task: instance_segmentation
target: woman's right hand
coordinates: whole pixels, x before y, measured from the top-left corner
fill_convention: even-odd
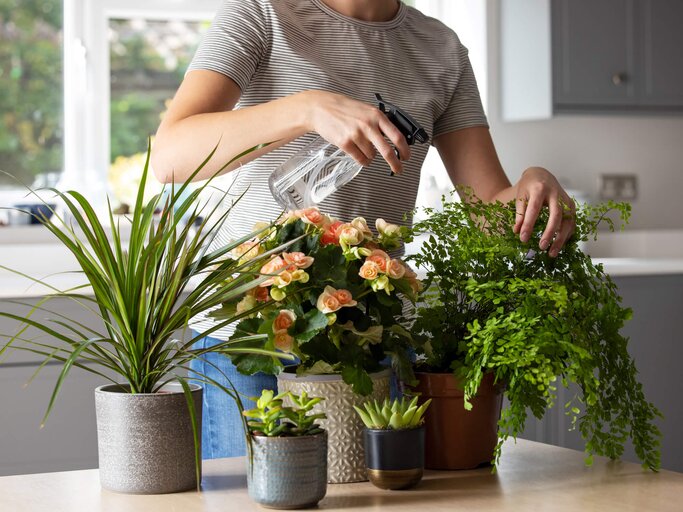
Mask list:
[[[325,91],[311,90],[300,94],[307,95],[305,103],[308,107],[307,120],[309,131],[314,131],[328,141],[341,149],[363,166],[368,166],[372,161],[378,152],[387,162],[394,173],[399,174],[404,170],[401,160],[408,160],[410,156],[410,149],[405,138],[398,128],[375,106],[355,100],[343,95]],[[387,138],[398,151],[401,158],[399,160]]]

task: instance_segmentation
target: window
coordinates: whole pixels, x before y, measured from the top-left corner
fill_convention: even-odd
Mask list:
[[[144,164],[149,138],[155,131],[162,115],[182,80],[184,72],[189,64],[202,36],[211,23],[180,20],[150,20],[140,17],[128,19],[110,19],[108,34],[110,65],[110,160],[107,178],[108,187],[115,201],[129,205],[133,204],[139,183],[140,170]],[[157,192],[162,186],[150,179],[149,194]]]
[[[0,0],[0,169],[12,175],[23,183],[36,186],[50,186],[56,184],[63,167],[62,50],[62,0]],[[22,188],[19,182],[4,174],[0,174],[0,188],[6,195],[8,190]],[[0,197],[0,207],[4,203]]]

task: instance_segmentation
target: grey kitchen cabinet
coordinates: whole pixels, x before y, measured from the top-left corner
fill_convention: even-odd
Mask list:
[[[48,364],[32,379],[44,358],[29,352],[14,350],[0,356],[0,407],[3,413],[0,423],[0,475],[22,474],[95,468],[98,464],[98,460],[94,389],[100,385],[110,383],[106,379],[76,367],[72,368],[60,391],[50,416],[41,430],[40,426],[61,368],[58,362]],[[101,329],[102,321],[70,300],[56,297],[45,306],[55,312],[82,323],[93,329]],[[0,344],[19,331],[20,323],[0,316]],[[9,300],[0,300],[0,310],[13,313],[23,317],[30,310],[29,306],[21,305]],[[45,341],[45,335],[30,327],[21,337]],[[33,314],[43,321],[54,316],[38,311]],[[39,297],[20,300],[31,305],[38,303]],[[120,380],[116,374],[110,373],[111,378]]]
[[[586,111],[632,111],[683,110],[683,2],[679,0],[552,0],[551,11],[554,111],[559,112]]]
[[[629,351],[635,361],[646,398],[659,408],[664,417],[657,422],[662,434],[662,468],[683,473],[683,401],[681,397],[683,390],[683,373],[679,370],[683,357],[683,336],[680,324],[683,301],[683,275],[654,275],[650,276],[619,276],[613,278],[619,289],[624,305],[633,308],[633,319],[626,324],[623,333],[630,338]],[[577,389],[558,387],[558,398],[554,407],[548,410],[541,421],[529,416],[523,438],[575,449],[582,450],[584,445],[578,430],[570,430],[569,418],[564,413],[563,404],[576,394]],[[630,443],[625,449],[624,458],[630,461],[639,462]]]
[[[640,103],[645,106],[664,107],[671,105],[683,106],[683,0],[643,0],[642,5],[643,26],[642,39],[642,53],[643,71],[640,76]]]

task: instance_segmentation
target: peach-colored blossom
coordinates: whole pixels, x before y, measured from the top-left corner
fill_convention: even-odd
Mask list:
[[[345,289],[337,289],[334,295],[342,306],[355,306],[357,303],[353,298],[351,293]]]
[[[380,267],[374,261],[367,261],[360,267],[359,274],[362,278],[370,280],[376,279],[380,271]]]
[[[387,271],[388,265],[391,259],[389,255],[385,252],[379,249],[374,249],[368,257],[366,261],[371,261],[377,264],[381,272],[386,273]]]
[[[368,226],[367,221],[362,217],[358,217],[352,220],[351,225],[360,231],[363,235],[366,240],[372,239],[373,235],[372,232]]]
[[[287,265],[285,261],[279,256],[276,256],[264,265],[262,267],[260,271],[261,274],[270,275],[276,275],[280,273]],[[270,278],[260,284],[261,287],[264,287],[272,285],[274,281],[274,278]]]
[[[356,306],[357,302],[351,298],[351,294],[346,290],[338,290],[330,286],[326,286],[324,290],[318,298],[315,306],[322,312],[326,314],[334,313],[343,307],[351,307]],[[345,303],[341,302],[338,295],[340,291],[342,300],[349,300]]]
[[[405,276],[406,271],[405,267],[401,261],[396,259],[391,259],[386,272],[389,277],[393,279],[400,279]]]
[[[360,244],[364,240],[364,236],[360,230],[350,224],[345,224],[340,228],[339,240],[342,245],[353,246]]]
[[[389,237],[397,237],[400,233],[400,226],[386,222],[384,219],[378,218],[375,224],[377,231],[382,235]]]
[[[341,228],[344,224],[344,223],[338,220],[335,220],[328,224],[324,227],[324,231],[321,237],[321,245],[335,244],[339,244],[339,239]]]
[[[250,240],[245,242],[234,248],[231,252],[231,256],[242,264],[247,262],[259,255],[264,253],[265,249],[255,240]]]
[[[274,340],[274,344],[277,349],[285,352],[289,352],[293,349],[294,343],[294,338],[288,334],[286,330],[275,332]]]
[[[325,217],[320,211],[317,207],[310,207],[300,210],[298,210],[297,213],[303,222],[319,227],[325,223]]]
[[[342,306],[337,298],[331,293],[323,292],[318,298],[316,306],[321,312],[326,314],[335,312],[335,311],[339,310]]]
[[[301,269],[305,269],[311,266],[314,262],[314,258],[310,256],[306,256],[303,252],[298,252],[286,253],[281,254],[283,259],[288,265]]]
[[[293,311],[286,309],[282,309],[277,315],[273,322],[273,331],[276,333],[280,331],[289,329],[292,326],[296,319],[296,315]]]

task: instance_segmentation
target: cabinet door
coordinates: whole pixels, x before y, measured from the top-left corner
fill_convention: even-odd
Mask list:
[[[552,0],[554,98],[555,108],[560,111],[593,107],[611,108],[634,104],[636,100],[636,85],[634,79],[637,67],[635,0]]]
[[[643,35],[642,41],[643,55],[643,71],[641,79],[641,104],[651,106],[667,106],[683,108],[683,0],[643,0],[642,13]]]

